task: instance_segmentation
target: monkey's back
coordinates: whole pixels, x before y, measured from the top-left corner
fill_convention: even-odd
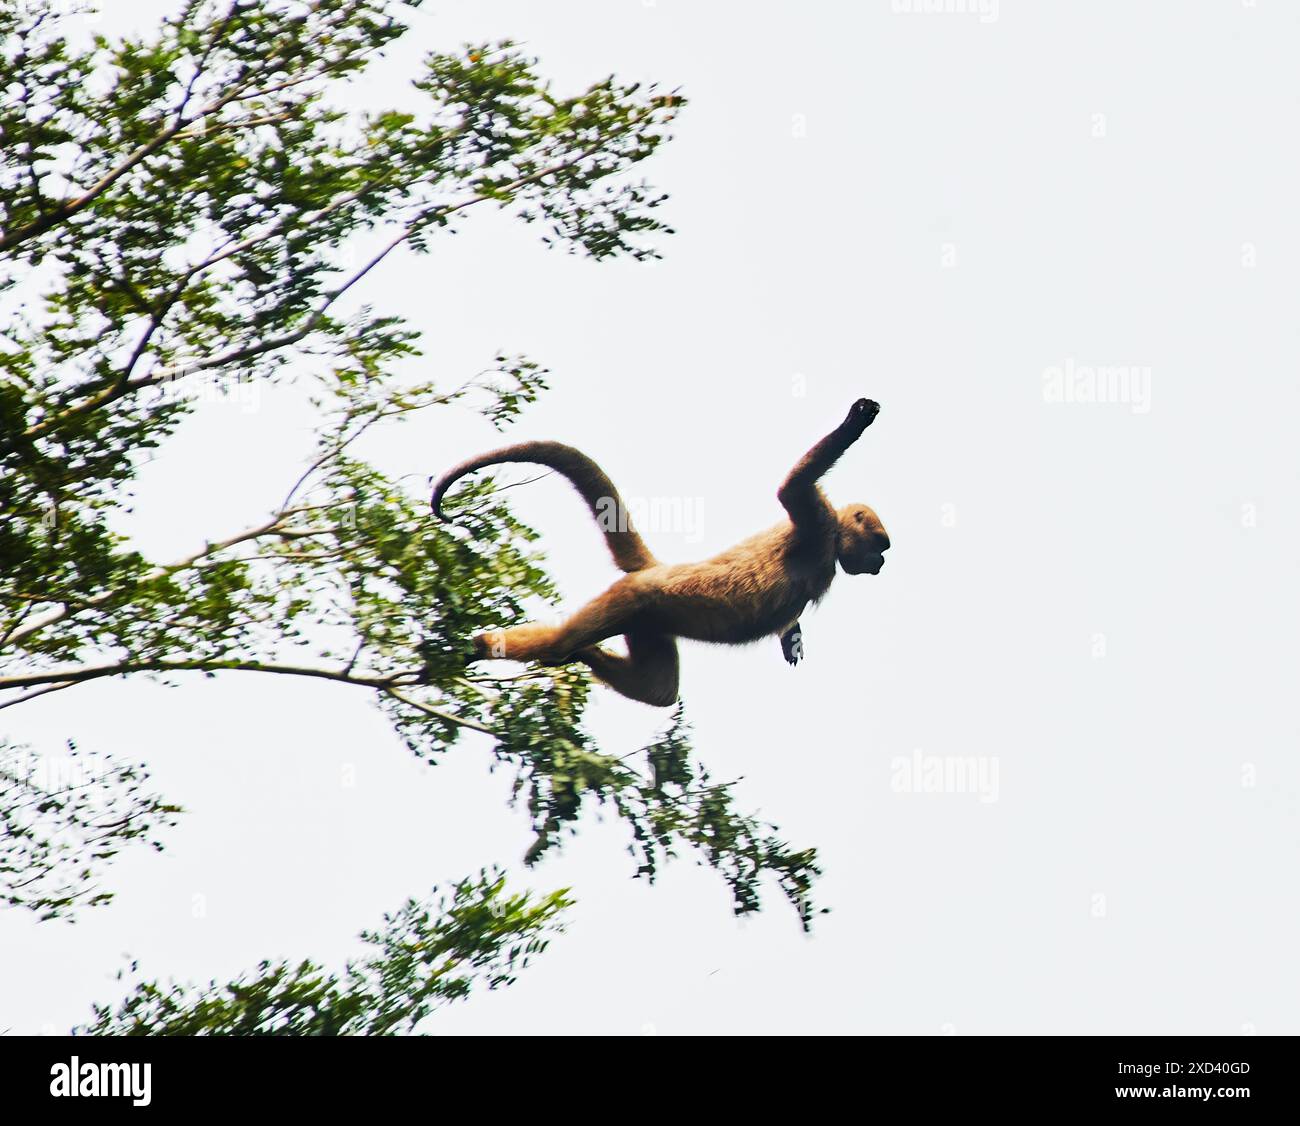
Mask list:
[[[793,623],[808,604],[821,598],[834,576],[835,546],[833,531],[810,542],[807,536],[797,536],[793,525],[787,521],[740,543],[707,561],[689,564],[659,564],[636,573],[635,580],[650,590],[643,622],[647,628],[695,640],[734,644],[754,641],[781,631]]]

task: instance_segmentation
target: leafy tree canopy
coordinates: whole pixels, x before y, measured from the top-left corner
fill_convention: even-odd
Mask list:
[[[94,1006],[94,1020],[75,1032],[92,1035],[386,1035],[411,1032],[436,1008],[465,997],[476,982],[492,990],[512,983],[514,972],[547,947],[550,935],[559,929],[557,915],[571,903],[561,891],[541,899],[507,892],[499,870],[461,881],[450,892],[425,902],[410,901],[384,920],[384,929],[361,936],[370,953],[350,961],[338,976],[311,962],[260,962],[255,972],[228,984],[193,987],[171,983],[139,982],[117,1008]]]
[[[240,672],[321,678],[368,689],[411,751],[433,764],[467,731],[513,772],[538,836],[527,857],[532,863],[574,829],[583,806],[600,802],[626,821],[637,873],[653,878],[660,862],[685,847],[727,880],[737,913],[757,909],[763,875],[775,875],[807,924],[816,860],[733,808],[730,791],[692,763],[683,715],[642,755],[598,748],[584,726],[587,674],[572,668],[499,676],[464,668],[466,638],[522,619],[527,600],[555,598],[530,529],[515,518],[488,480],[461,489],[456,530],[434,524],[423,500],[358,456],[357,439],[376,429],[473,409],[504,428],[546,388],[547,372],[527,357],[495,356],[489,372],[450,386],[398,377],[401,364],[422,353],[419,331],[358,301],[366,278],[399,250],[420,254],[483,209],[502,209],[537,228],[550,245],[598,258],[655,256],[663,195],[632,173],[662,144],[683,101],[677,94],[608,78],[566,96],[553,90],[533,60],[507,41],[427,54],[403,108],[359,113],[340,97],[404,31],[412,4],[385,0],[189,0],[152,35],[77,44],[54,3],[0,0],[0,627],[0,710],[116,676],[165,680]],[[140,466],[197,407],[194,387],[233,379],[309,383],[318,414],[317,451],[275,509],[224,529],[183,559],[151,560],[113,525]],[[146,770],[102,762],[75,781],[34,777],[26,748],[0,744],[0,896],[54,917],[109,899],[98,873],[123,844],[156,837],[177,810],[145,789]],[[266,966],[238,995],[256,997],[255,1014],[204,994],[223,1027],[276,1019],[286,996],[310,995],[330,1017],[286,1018],[294,1028],[356,1028],[362,987],[305,966]],[[120,1027],[144,1011],[152,1028],[182,1028],[186,1019],[155,989],[95,1027]],[[406,914],[393,925],[419,930]]]

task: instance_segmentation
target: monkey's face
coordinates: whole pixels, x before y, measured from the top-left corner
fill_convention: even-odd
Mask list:
[[[865,505],[853,504],[841,508],[838,513],[839,530],[838,534],[837,557],[842,568],[849,574],[878,574],[883,566],[884,560],[883,554],[890,546],[890,540],[883,526],[874,511]]]

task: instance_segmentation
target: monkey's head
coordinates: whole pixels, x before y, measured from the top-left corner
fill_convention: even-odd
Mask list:
[[[865,505],[851,504],[838,509],[838,527],[837,560],[847,574],[878,574],[883,566],[884,560],[883,554],[890,546],[890,539],[875,512]]]

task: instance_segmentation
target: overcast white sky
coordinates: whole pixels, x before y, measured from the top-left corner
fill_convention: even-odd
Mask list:
[[[698,526],[646,531],[653,550],[669,560],[706,556],[780,517],[774,490],[791,463],[863,394],[881,401],[881,417],[825,482],[834,501],[872,504],[895,541],[881,576],[841,577],[804,626],[808,658],[790,670],[775,640],[741,651],[684,645],[682,681],[700,759],[799,845],[820,849],[826,915],[807,938],[773,886],[762,916],[735,921],[723,881],[683,858],[653,888],[632,879],[622,826],[588,815],[562,853],[525,873],[526,813],[505,806],[510,781],[472,737],[434,769],[414,762],[361,691],[234,676],[169,689],[142,682],[88,686],[6,714],[9,737],[56,750],[65,738],[151,764],[159,790],[189,809],[163,855],[127,855],[109,875],[118,899],[71,927],[0,914],[0,1027],[63,1031],[119,990],[112,977],[127,952],[151,975],[226,980],[266,957],[309,956],[337,966],[358,949],[355,934],[427,887],[502,861],[531,887],[575,889],[569,931],[507,991],[480,995],[430,1021],[430,1032],[1300,1033],[1300,769],[1297,765],[1297,290],[1300,7],[1279,1],[986,3],[973,13],[924,14],[888,0],[808,4],[618,0],[548,3],[431,3],[365,92],[402,106],[422,50],[505,36],[524,42],[563,90],[610,74],[682,87],[692,102],[646,174],[672,194],[663,263],[600,265],[544,250],[531,228],[480,216],[426,257],[391,261],[363,296],[426,330],[426,370],[457,381],[502,349],[526,352],[553,370],[553,389],[510,436],[563,439],[592,453],[629,497],[698,498]],[[256,519],[282,495],[308,448],[310,419],[293,390],[266,389],[254,409],[214,404],[143,475],[134,531],[162,559]],[[585,510],[559,480],[515,492],[517,512],[544,533],[552,571],[572,605],[615,576]],[[421,478],[501,439],[484,423],[445,412],[389,438],[375,454],[388,470]],[[605,749],[625,754],[658,731],[665,714],[599,691],[591,719]],[[1128,402],[1050,402],[1051,369],[1133,368]],[[900,793],[913,755],[981,763],[986,793]],[[111,4],[100,31],[146,25],[171,3]]]

